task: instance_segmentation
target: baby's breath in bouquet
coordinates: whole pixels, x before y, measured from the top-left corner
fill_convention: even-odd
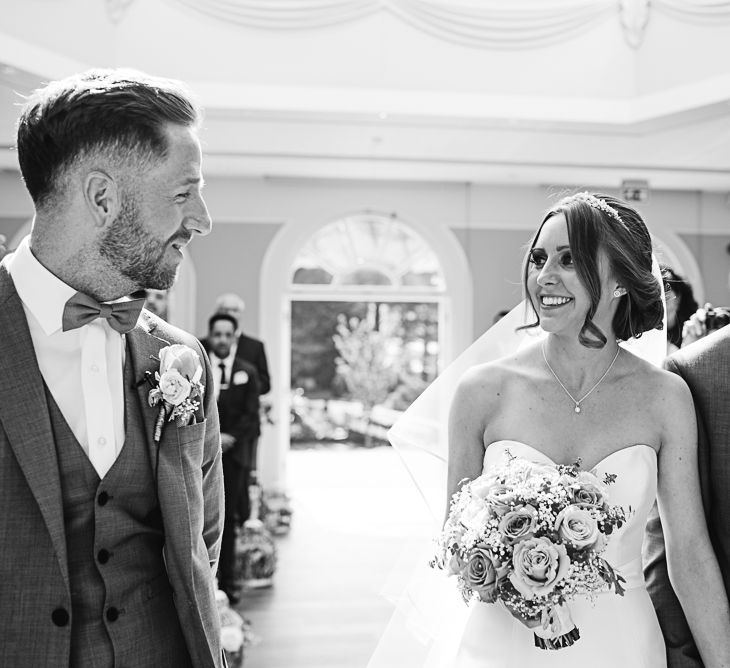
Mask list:
[[[500,601],[526,620],[535,620],[535,645],[545,649],[559,649],[573,644],[580,636],[572,621],[567,603],[579,596],[591,598],[610,590],[623,596],[623,579],[602,556],[612,532],[625,521],[625,510],[608,504],[607,488],[616,478],[609,473],[601,480],[592,472],[580,470],[579,465],[547,465],[509,456],[508,462],[465,484],[452,498],[449,516],[437,542],[437,551],[430,564],[456,577],[458,588],[467,604],[473,599],[488,603]]]

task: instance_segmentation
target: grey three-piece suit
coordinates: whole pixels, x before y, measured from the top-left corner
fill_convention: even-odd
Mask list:
[[[23,307],[6,267],[0,264],[0,666],[44,668],[87,666],[125,668],[220,668],[223,664],[214,582],[223,520],[223,492],[218,421],[209,362],[195,339],[144,311],[134,329],[126,334],[126,360],[124,369],[125,443],[115,463],[101,481],[62,415],[40,373]],[[148,384],[139,384],[146,371],[157,371],[159,349],[171,343],[184,343],[198,352],[205,369],[202,381],[209,389],[192,425],[165,424],[158,451],[152,434],[158,409],[147,404]]]

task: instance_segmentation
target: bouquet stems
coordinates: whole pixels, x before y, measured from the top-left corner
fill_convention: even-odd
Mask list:
[[[542,613],[542,624],[534,629],[535,646],[541,649],[552,650],[561,649],[572,645],[580,638],[580,634],[571,617],[569,608],[562,604],[550,608]]]

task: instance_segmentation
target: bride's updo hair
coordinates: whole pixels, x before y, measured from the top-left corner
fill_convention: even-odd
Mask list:
[[[581,282],[588,292],[591,303],[578,339],[586,347],[603,348],[608,338],[592,321],[601,297],[601,282],[599,270],[599,250],[603,250],[607,256],[612,274],[627,293],[621,297],[612,323],[615,336],[621,340],[640,337],[643,332],[655,329],[662,329],[664,308],[659,281],[652,273],[652,242],[647,228],[639,213],[625,201],[603,194],[580,193],[563,198],[547,212],[531,243],[524,269],[523,281],[527,297],[531,300],[527,287],[530,254],[546,221],[558,214],[563,214],[567,222],[568,236],[575,270]],[[539,326],[539,314],[537,320],[532,326]],[[538,310],[532,305],[536,315]]]

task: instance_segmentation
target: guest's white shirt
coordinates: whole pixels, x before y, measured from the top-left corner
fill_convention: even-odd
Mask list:
[[[224,387],[228,387],[231,382],[231,375],[234,358],[233,349],[231,351],[227,357],[223,359],[219,358],[214,352],[210,352],[209,357],[213,371],[214,388],[216,399],[219,397],[221,388],[220,377],[220,367],[221,361],[224,365],[226,383]]]
[[[62,319],[65,302],[77,292],[47,270],[32,254],[27,236],[13,254],[4,259],[23,305],[41,374],[68,425],[99,475],[102,479],[116,459],[123,446],[125,437],[123,379],[124,349],[124,337],[110,327],[105,319],[99,318],[77,329],[62,332]]]

